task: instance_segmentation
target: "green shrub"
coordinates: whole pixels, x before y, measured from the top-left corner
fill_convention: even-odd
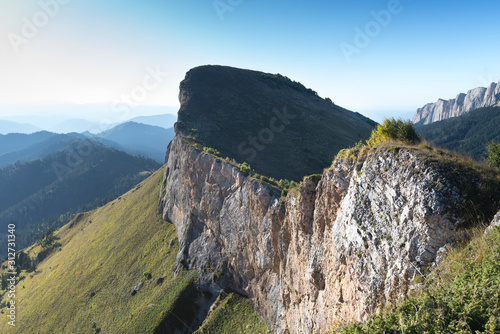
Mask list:
[[[293,188],[297,188],[301,185],[300,184],[294,181],[280,179],[282,180],[278,181],[275,180],[276,184],[282,189],[284,190],[288,190]]]
[[[203,151],[206,153],[217,156],[219,156],[222,154],[219,151],[213,148],[209,147],[205,147],[204,146]]]
[[[273,186],[277,187],[282,190],[289,190],[290,188],[294,188],[299,187],[299,183],[294,181],[286,180],[281,180],[279,181],[272,177],[268,177],[263,175],[261,175],[254,171],[248,163],[244,162],[238,165],[239,170],[246,176],[256,179],[269,184]]]
[[[288,180],[283,180],[283,179],[279,181],[279,184],[280,188],[285,189],[287,189],[290,185],[290,181]]]
[[[495,141],[491,141],[487,146],[487,160],[488,164],[494,167],[500,168],[500,143],[496,143]]]
[[[212,278],[213,282],[217,282],[218,281],[223,277],[224,273],[221,269],[220,271],[217,271],[219,272],[213,274]]]
[[[367,142],[368,145],[372,146],[391,140],[397,140],[412,144],[420,143],[420,139],[415,130],[411,121],[405,121],[398,119],[391,118],[389,119],[385,119],[382,124],[379,124],[376,129],[373,130],[370,138]]]
[[[249,164],[245,162],[244,162],[238,165],[239,170],[243,173],[243,174],[248,176],[250,174],[251,170],[251,168]]]
[[[149,272],[144,272],[143,275],[144,275],[146,279],[151,279],[152,277],[151,273]]]

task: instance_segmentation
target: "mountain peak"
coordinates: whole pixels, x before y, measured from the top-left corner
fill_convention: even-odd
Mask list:
[[[208,65],[195,68],[189,71],[180,85],[179,100],[181,104],[176,125],[176,133],[206,147],[211,147],[220,151],[222,156],[233,158],[238,162],[247,162],[259,173],[277,178],[300,179],[305,175],[320,172],[329,165],[338,151],[357,142],[368,138],[375,123],[367,118],[337,106],[330,101],[319,97],[316,92],[285,76],[223,66]]]

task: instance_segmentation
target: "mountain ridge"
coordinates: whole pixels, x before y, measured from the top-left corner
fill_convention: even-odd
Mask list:
[[[305,175],[317,173],[329,165],[338,151],[359,141],[367,139],[376,123],[361,115],[347,110],[336,105],[328,99],[323,99],[311,90],[281,74],[272,74],[223,66],[206,65],[189,70],[180,85],[179,100],[181,104],[175,129],[186,138],[194,141],[207,148],[216,148],[222,156],[234,159],[239,163],[246,162],[260,174],[280,179],[300,180]]]
[[[165,156],[165,148],[172,139],[174,135],[174,128],[166,129],[162,127],[141,123],[129,121],[118,125],[110,129],[93,136],[93,138],[105,142],[109,146],[125,151],[130,154],[143,156],[163,164]],[[113,145],[114,142],[119,145]]]
[[[4,134],[2,135],[13,133],[34,133],[43,130],[33,125],[27,123],[23,123],[5,120],[0,120],[0,134]]]
[[[466,94],[462,93],[458,94],[456,98],[448,100],[440,99],[434,103],[429,103],[416,111],[412,122],[417,125],[423,125],[430,124],[434,122],[454,117],[457,117],[475,109],[498,105],[500,102],[500,80],[498,83],[492,82],[487,88],[483,87],[478,87],[467,92]]]

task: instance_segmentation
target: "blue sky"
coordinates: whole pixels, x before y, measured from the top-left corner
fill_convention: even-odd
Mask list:
[[[418,107],[441,98],[452,98],[459,93],[500,79],[500,46],[498,34],[500,3],[496,1],[444,1],[438,2],[411,0],[330,1],[194,0],[133,1],[97,0],[0,0],[0,117],[13,113],[12,105],[46,105],[70,103],[97,103],[108,106],[114,113],[124,104],[177,106],[178,84],[190,68],[206,64],[219,64],[284,74],[315,90],[323,97],[329,97],[337,104],[379,121],[385,116],[409,117]],[[147,79],[152,71],[162,73],[156,82]],[[134,93],[141,98],[123,99]],[[142,88],[145,80],[150,83],[145,92]],[[35,29],[25,28],[31,24]]]

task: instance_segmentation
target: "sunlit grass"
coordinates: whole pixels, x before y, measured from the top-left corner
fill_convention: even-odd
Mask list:
[[[56,232],[61,248],[39,264],[35,273],[26,273],[26,278],[18,284],[16,298],[17,312],[16,327],[12,328],[4,321],[0,322],[0,333],[93,333],[92,324],[103,333],[151,333],[172,310],[173,305],[184,289],[192,283],[194,273],[182,272],[174,278],[173,272],[178,246],[177,237],[173,225],[163,221],[157,211],[158,196],[163,173],[163,167],[144,182],[116,200],[94,211],[80,215],[73,221]],[[33,257],[41,250],[39,245],[28,249],[29,254]],[[131,295],[132,288],[142,281],[143,285],[137,294]],[[164,278],[163,283],[156,285],[157,278]],[[149,272],[152,277],[148,279],[144,272]]]

